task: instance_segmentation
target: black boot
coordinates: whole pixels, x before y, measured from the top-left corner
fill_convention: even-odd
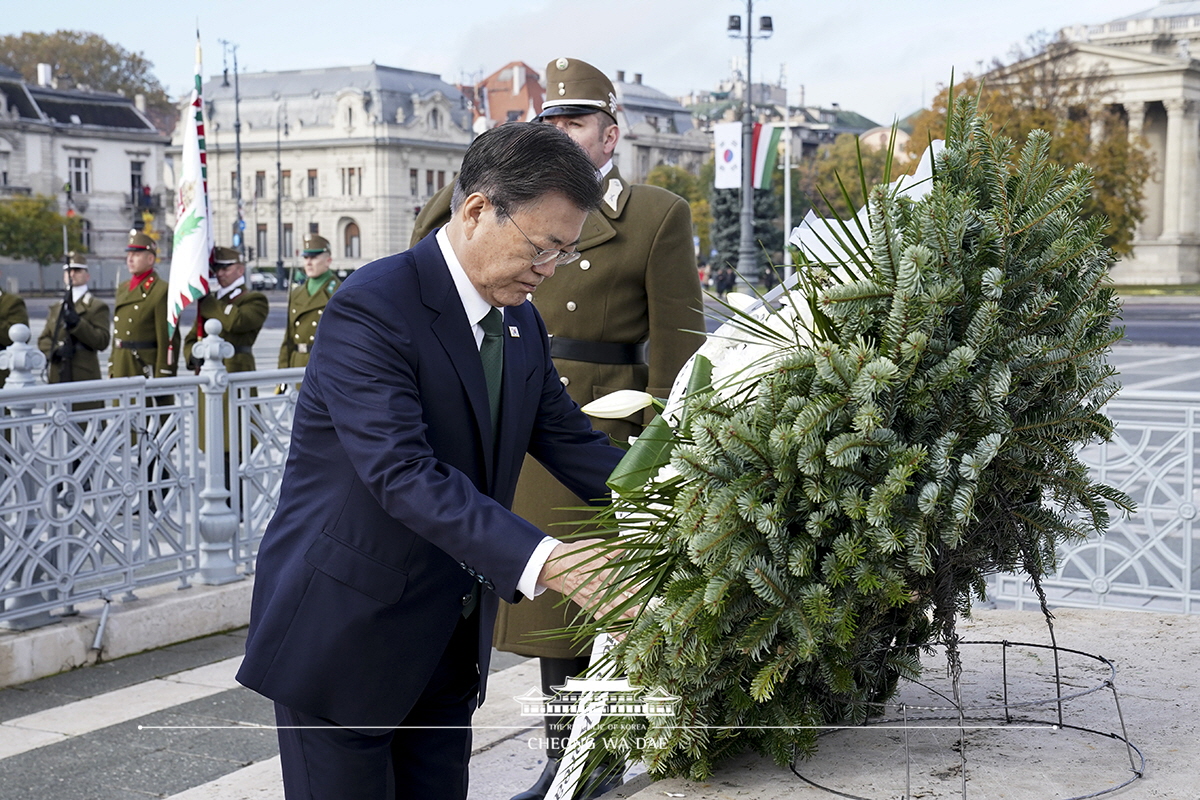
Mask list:
[[[543,800],[547,795],[556,775],[560,762],[558,758],[547,757],[546,763],[541,774],[535,783],[525,791],[513,796],[510,800]]]

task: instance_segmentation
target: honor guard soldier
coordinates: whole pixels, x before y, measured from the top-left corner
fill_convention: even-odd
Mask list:
[[[4,350],[13,343],[9,334],[9,328],[16,324],[29,324],[29,316],[23,299],[17,294],[0,289],[0,350]],[[0,388],[3,387],[8,375],[8,370],[0,370]]]
[[[38,346],[46,356],[49,366],[48,383],[99,380],[101,375],[98,353],[108,347],[110,340],[110,310],[107,304],[94,296],[89,289],[89,272],[86,257],[72,252],[63,268],[65,287],[63,301],[50,307],[44,328],[38,340]],[[74,409],[101,408],[103,402],[73,403]]]
[[[157,257],[157,245],[152,238],[134,229],[130,233],[126,251],[126,261],[130,276],[129,282],[118,282],[113,319],[114,335],[109,373],[112,378],[143,376],[148,378],[172,377],[176,374],[179,343],[178,329],[173,337],[168,337],[168,285],[154,270]]]
[[[269,313],[269,302],[262,292],[250,291],[245,278],[245,265],[236,249],[216,246],[213,252],[213,268],[218,286],[198,302],[196,322],[184,340],[184,359],[189,367],[198,371],[202,362],[192,357],[192,348],[198,340],[204,336],[204,323],[211,319],[218,319],[222,325],[221,337],[234,346],[234,355],[223,361],[228,372],[252,371],[256,369],[253,346]]]
[[[289,293],[287,322],[278,362],[278,368],[303,367],[307,365],[320,318],[329,299],[337,289],[339,282],[334,274],[330,271],[331,255],[329,242],[323,237],[315,234],[305,236],[303,253],[305,281],[292,287]]]
[[[618,389],[642,390],[666,398],[678,371],[703,341],[704,324],[690,210],[686,200],[659,187],[629,184],[611,160],[620,135],[614,86],[602,72],[581,60],[560,58],[550,62],[546,71],[546,98],[539,120],[560,128],[585,150],[596,168],[604,196],[599,210],[589,213],[578,244],[579,260],[559,267],[555,275],[541,285],[532,300],[551,335],[551,351],[560,379],[573,399],[581,405]],[[501,605],[495,632],[495,645],[502,650],[541,658],[543,691],[549,694],[585,668],[590,644],[543,637],[538,632],[568,627],[580,609],[560,603],[562,597],[549,590],[535,600]],[[550,535],[573,528],[561,526],[586,518],[582,513],[558,510],[580,506],[580,501],[531,457],[526,456],[512,509]],[[547,718],[548,764],[535,786],[512,799],[533,800],[546,796],[563,750],[570,722]],[[449,219],[450,187],[434,196],[417,217],[413,243]],[[593,425],[621,442],[639,433],[650,417],[640,414],[621,420],[593,420]]]

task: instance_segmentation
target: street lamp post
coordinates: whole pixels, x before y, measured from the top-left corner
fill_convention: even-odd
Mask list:
[[[730,37],[746,39],[746,63],[742,129],[742,202],[740,216],[740,239],[737,271],[746,280],[757,281],[759,274],[757,252],[753,232],[753,126],[754,122],[752,98],[752,44],[754,39],[766,39],[773,33],[773,23],[770,16],[762,16],[759,22],[759,34],[753,34],[753,0],[746,0],[746,26],[743,34],[740,15],[729,16],[728,30]]]
[[[286,118],[286,106],[284,106],[282,118],[277,112],[277,131],[276,154],[277,181],[276,189],[277,243],[276,286],[284,286],[284,236],[282,220],[282,203],[283,191],[281,161],[281,135],[287,135],[288,129]]]
[[[235,162],[236,236],[235,247],[243,259],[245,254],[245,226],[243,214],[242,174],[242,163],[240,137],[241,128],[240,115],[240,101],[239,72],[237,58],[237,45],[224,40],[220,40],[225,48],[232,51],[234,68],[235,134]],[[223,87],[229,87],[228,77],[226,69],[223,79]]]

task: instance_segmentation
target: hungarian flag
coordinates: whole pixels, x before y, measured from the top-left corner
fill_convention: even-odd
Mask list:
[[[778,152],[778,147],[783,130],[783,126],[769,123],[765,124],[755,123],[753,134],[753,188],[758,189],[769,189],[776,167]]]
[[[202,58],[199,34],[197,30],[195,77],[190,102],[183,114],[183,146],[176,195],[176,224],[173,242],[173,252],[169,276],[168,317],[170,335],[174,336],[182,310],[209,292],[210,256],[214,245],[207,189],[207,172],[204,115],[202,96]]]

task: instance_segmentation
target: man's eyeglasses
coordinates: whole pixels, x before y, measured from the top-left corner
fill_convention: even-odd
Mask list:
[[[543,266],[553,262],[558,266],[569,264],[579,259],[581,254],[577,251],[566,251],[558,249],[546,250],[539,248],[523,231],[511,216],[507,218],[535,250],[535,254],[532,260],[532,266]]]

